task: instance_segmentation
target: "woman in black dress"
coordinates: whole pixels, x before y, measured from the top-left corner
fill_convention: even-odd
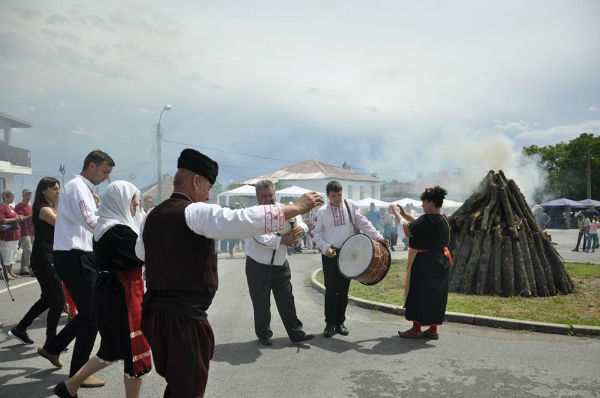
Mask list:
[[[409,238],[409,249],[407,265],[407,275],[405,283],[405,318],[413,323],[413,327],[406,331],[398,333],[402,338],[417,338],[424,337],[438,340],[438,325],[443,324],[448,296],[449,266],[453,263],[447,247],[450,240],[450,230],[447,218],[440,212],[447,191],[438,186],[432,188],[426,188],[421,197],[424,214],[416,219],[406,213],[401,206],[391,208],[405,235]],[[423,333],[422,326],[430,326]],[[406,220],[401,222],[400,216]]]
[[[94,252],[97,265],[100,271],[93,294],[93,305],[97,315],[98,328],[101,336],[100,347],[95,357],[91,358],[78,372],[65,382],[58,383],[53,392],[60,397],[74,397],[85,378],[119,360],[124,360],[124,384],[127,397],[139,397],[141,386],[141,376],[151,370],[151,357],[150,348],[140,329],[141,319],[141,303],[144,292],[144,285],[142,277],[142,261],[135,256],[135,246],[139,230],[139,211],[138,204],[139,192],[133,184],[125,181],[116,181],[108,185],[98,210],[98,223],[94,232]]]
[[[38,316],[48,309],[46,333],[46,342],[55,337],[59,319],[65,303],[65,297],[61,281],[54,269],[53,260],[54,227],[56,220],[56,212],[54,206],[58,199],[60,192],[60,185],[57,179],[50,177],[45,177],[40,180],[36,189],[33,207],[32,219],[35,230],[35,234],[30,263],[41,288],[41,297],[29,310],[17,326],[12,329],[8,334],[25,344],[31,344],[35,343],[28,336],[27,329]]]

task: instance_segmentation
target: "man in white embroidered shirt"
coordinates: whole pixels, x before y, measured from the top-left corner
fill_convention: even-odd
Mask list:
[[[71,319],[63,329],[51,340],[38,349],[38,353],[57,367],[63,367],[59,356],[72,340],[76,340],[71,362],[69,377],[73,376],[89,359],[97,333],[97,325],[92,310],[92,286],[95,280],[96,271],[93,253],[93,232],[97,224],[96,206],[92,191],[93,187],[105,181],[109,176],[115,164],[109,155],[99,150],[94,150],[86,156],[81,174],[76,176],[66,184],[60,198],[54,236],[54,265],[57,273],[64,283],[78,308],[78,315]],[[90,376],[81,387],[101,387],[105,382],[94,376]]]
[[[294,225],[292,230],[283,236],[277,233],[264,234],[245,240],[246,254],[246,275],[254,313],[254,324],[255,332],[261,344],[268,346],[272,345],[271,337],[273,333],[270,327],[271,314],[270,309],[270,296],[272,291],[281,318],[290,340],[295,343],[311,340],[315,335],[305,333],[302,329],[304,324],[297,318],[291,282],[291,272],[287,257],[287,246],[292,247],[308,231],[308,227],[302,222],[301,217],[295,217],[292,221]],[[255,186],[258,205],[267,205],[275,203],[275,191],[273,183],[268,180],[261,180]]]
[[[344,326],[350,280],[341,274],[338,269],[337,251],[348,237],[355,233],[355,227],[370,238],[389,246],[389,242],[377,231],[369,221],[358,209],[354,202],[350,200],[342,201],[342,185],[336,181],[330,181],[326,187],[326,192],[329,202],[318,210],[315,217],[315,226],[313,232],[314,240],[322,255],[323,273],[326,290],[325,297],[325,318],[326,326],[323,333],[325,337],[331,337],[335,334],[348,335],[350,331]]]

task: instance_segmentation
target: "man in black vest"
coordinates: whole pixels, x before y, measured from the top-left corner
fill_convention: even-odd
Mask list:
[[[194,149],[184,149],[178,160],[178,170],[174,179],[174,194],[152,210],[142,224],[136,250],[138,257],[146,261],[147,291],[144,298],[142,321],[142,330],[152,349],[156,371],[168,381],[164,397],[203,397],[206,385],[210,361],[214,348],[214,336],[206,314],[218,287],[217,262],[214,239],[244,238],[277,231],[283,229],[285,220],[308,211],[322,204],[322,198],[315,192],[308,193],[291,206],[278,204],[234,210],[204,203],[210,199],[209,190],[216,180],[218,169],[217,163]]]

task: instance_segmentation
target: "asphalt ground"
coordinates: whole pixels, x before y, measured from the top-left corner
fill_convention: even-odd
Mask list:
[[[449,322],[440,327],[440,340],[400,340],[396,331],[406,329],[411,325],[399,316],[350,305],[347,312],[349,336],[323,337],[323,295],[306,284],[313,270],[320,267],[320,255],[314,252],[290,256],[297,311],[307,332],[318,334],[313,340],[301,345],[291,344],[272,301],[274,345],[266,348],[258,343],[253,330],[252,309],[245,278],[243,253],[236,253],[235,259],[220,254],[219,265],[220,288],[209,311],[209,319],[215,332],[216,350],[211,366],[206,396],[213,397],[528,397],[600,397],[600,382],[597,377],[600,366],[600,339],[489,328]],[[39,288],[34,278],[21,278],[11,284],[16,301],[11,303],[7,294],[0,289],[0,319],[5,325],[0,335],[0,397],[52,397],[52,386],[67,377],[71,353],[61,355],[65,369],[55,369],[36,354],[35,346],[23,346],[6,334],[39,296]],[[96,374],[108,382],[104,388],[79,390],[80,397],[106,397],[123,396],[122,363],[117,363]],[[144,378],[141,394],[145,397],[161,397],[165,386],[164,380],[154,372]],[[574,229],[564,234],[550,230],[562,256],[569,261],[579,261],[567,256]],[[29,335],[40,345],[44,339],[45,315],[32,324]],[[597,252],[584,258],[600,263]],[[394,251],[393,257],[402,257],[406,252]]]

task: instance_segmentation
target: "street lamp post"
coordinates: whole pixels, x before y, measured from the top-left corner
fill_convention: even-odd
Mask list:
[[[162,190],[163,186],[162,169],[162,147],[161,149],[162,141],[162,131],[161,120],[162,116],[165,111],[170,111],[172,108],[172,106],[167,104],[163,108],[158,119],[156,135],[157,141],[157,165],[158,183],[157,190],[158,198],[157,203],[160,203],[162,200]]]

